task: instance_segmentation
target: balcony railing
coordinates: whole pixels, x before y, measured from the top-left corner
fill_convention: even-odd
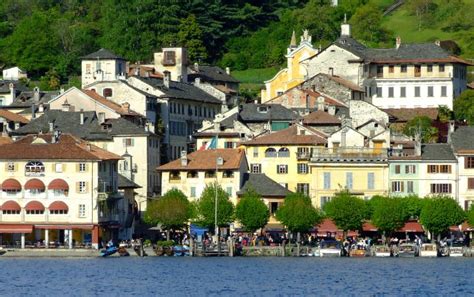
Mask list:
[[[368,160],[383,160],[387,158],[387,149],[377,148],[353,147],[340,147],[336,148],[315,148],[312,153],[311,158],[312,161],[320,161],[326,159],[328,162],[329,160],[340,161],[349,160],[354,161],[361,160],[359,161]]]
[[[295,153],[297,154],[297,160],[309,160],[311,157],[311,152],[307,151],[308,152],[299,152]]]

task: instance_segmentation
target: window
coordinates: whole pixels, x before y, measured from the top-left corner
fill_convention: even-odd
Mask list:
[[[19,210],[4,210],[1,212],[5,215],[19,215],[21,211]]]
[[[401,73],[406,73],[407,71],[407,65],[401,65],[401,71],[400,69]]]
[[[420,88],[421,87],[417,86],[415,88],[415,97],[420,97],[421,96],[420,92]]]
[[[64,210],[50,210],[49,213],[53,215],[63,215],[68,214],[68,210],[62,209]]]
[[[434,95],[434,93],[433,86],[428,86],[428,97],[433,97]]]
[[[467,189],[470,190],[474,190],[474,178],[468,178]]]
[[[196,187],[191,187],[190,190],[190,197],[195,198],[196,196]]]
[[[415,73],[415,77],[420,77],[421,75],[421,65],[415,65],[414,67]]]
[[[466,157],[468,156],[464,157],[465,170],[466,169],[473,169],[474,167],[474,157]]]
[[[26,210],[26,214],[29,215],[40,215],[44,214],[44,210]]]
[[[36,161],[31,161],[27,163],[25,167],[25,175],[28,176],[43,176],[45,171],[45,168],[42,162]]]
[[[376,91],[377,97],[382,97],[382,88],[380,87],[376,87]]]
[[[86,172],[86,163],[79,163],[79,172]]]
[[[284,165],[281,164],[277,165],[277,173],[280,174],[287,174],[288,172],[288,165]]]
[[[332,197],[325,196],[321,196],[323,197],[320,197],[320,208],[322,209],[326,203],[330,202]]]
[[[394,73],[394,65],[389,65],[389,73]]]
[[[326,190],[331,188],[331,173],[329,172],[324,172],[323,175],[323,179],[324,184],[323,186],[325,190],[326,188]]]
[[[415,174],[416,172],[416,166],[414,165],[405,165],[405,173],[408,174]]]
[[[393,181],[391,186],[392,190],[392,192],[403,192],[404,190],[404,182],[402,181]]]
[[[383,66],[377,66],[377,77],[383,77]]]
[[[104,88],[103,91],[103,97],[112,97],[113,93],[111,88]]]
[[[427,72],[433,72],[433,66],[434,65],[431,64],[427,65]]]
[[[55,166],[55,172],[59,173],[63,172],[63,164],[61,163],[56,163]]]
[[[267,113],[268,109],[268,107],[266,106],[259,106],[258,108],[257,106],[257,111],[260,113]]]
[[[81,218],[86,217],[86,205],[84,204],[79,204],[78,212],[78,216]]]
[[[305,195],[309,195],[309,184],[307,183],[298,183],[297,186],[297,192],[302,193]]]
[[[305,147],[298,147],[297,150],[297,157],[300,159],[306,159],[310,157],[310,152],[309,148]]]
[[[225,148],[229,148],[227,149],[231,148],[234,148],[234,142],[228,141],[226,142],[225,143]]]
[[[87,64],[85,65],[86,67],[86,74],[90,74],[91,72],[91,64]]]
[[[187,174],[187,178],[196,178],[198,177],[198,173],[195,171],[189,171]]]
[[[414,193],[414,182],[412,181],[407,181],[407,193]]]
[[[134,145],[134,139],[132,138],[124,138],[123,141],[123,146],[126,147],[133,147]]]
[[[389,87],[388,89],[389,93],[388,97],[391,98],[395,97],[394,96],[394,88],[393,87]]]
[[[431,184],[431,193],[435,194],[442,193],[451,193],[452,189],[452,185],[450,184]]]
[[[251,173],[260,174],[261,172],[261,164],[251,164]]]
[[[304,163],[298,163],[297,166],[297,173],[300,174],[307,174],[308,172],[308,164]]]
[[[353,188],[353,177],[352,172],[346,172],[346,188],[350,190]]]
[[[428,165],[427,170],[428,173],[451,173],[451,165]]]
[[[253,147],[253,157],[256,158],[257,158],[259,154],[258,153],[258,147]]]
[[[369,190],[373,190],[375,187],[374,182],[375,184],[375,174],[373,172],[369,172],[367,175],[367,181],[368,179],[367,187]]]
[[[178,180],[182,179],[180,177],[180,172],[178,171],[171,171],[169,174],[169,180]]]
[[[270,211],[272,215],[275,214],[278,209],[279,205],[278,202],[271,202],[270,205]]]
[[[399,169],[401,169],[401,165],[395,165],[395,169],[394,167],[395,171],[395,174],[400,174],[401,170]]]
[[[175,65],[176,61],[175,52],[173,51],[164,51],[163,55],[163,59],[162,64],[165,66],[171,66]]]
[[[445,86],[441,86],[441,95],[442,97],[446,97],[447,95],[447,87]]]
[[[290,156],[289,149],[287,148],[280,148],[278,152],[278,157],[288,157]]]
[[[87,189],[86,186],[86,182],[84,181],[80,181],[78,184],[79,193],[86,193]]]
[[[227,170],[223,172],[223,178],[233,178],[234,176],[234,172],[230,170]]]
[[[214,171],[206,171],[205,174],[205,178],[215,178],[216,176],[216,172]]]
[[[275,149],[273,148],[269,148],[267,149],[266,149],[265,153],[265,157],[276,157],[277,155],[277,153]]]
[[[7,167],[7,171],[10,172],[14,172],[15,170],[15,163],[13,162],[8,162]]]
[[[401,98],[405,98],[406,96],[406,87],[400,87],[400,96]]]
[[[439,72],[444,72],[445,70],[445,65],[443,64],[439,64]]]
[[[230,196],[232,196],[232,191],[233,193],[232,188],[233,187],[227,187],[226,189],[226,193]]]

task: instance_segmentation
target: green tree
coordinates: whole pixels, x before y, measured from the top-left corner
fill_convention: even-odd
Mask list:
[[[60,87],[60,79],[59,75],[56,70],[52,69],[51,69],[47,71],[45,75],[40,78],[40,89],[48,91],[53,90],[58,90]]]
[[[466,219],[466,214],[459,205],[453,198],[446,196],[436,196],[438,197],[427,198],[420,215],[420,220],[423,226],[433,233],[433,239],[437,234],[439,240],[443,232],[447,231],[450,226],[458,225]]]
[[[351,195],[347,190],[343,190],[335,195],[330,201],[325,204],[323,209],[325,213],[329,218],[333,220],[337,227],[343,230],[345,233],[350,230],[361,230],[363,222],[366,218],[367,211],[367,207],[365,201],[361,199]]]
[[[470,208],[468,212],[467,213],[467,218],[469,225],[474,227],[474,203]]]
[[[391,38],[392,34],[382,27],[382,20],[383,16],[382,11],[378,7],[371,3],[365,5],[358,8],[353,16],[351,17],[350,22],[353,26],[353,34],[355,38],[367,44],[372,46],[376,46],[382,43],[387,43]]]
[[[221,227],[227,225],[233,221],[234,207],[232,203],[229,199],[229,195],[224,191],[220,185],[212,184],[208,184],[205,188],[202,194],[198,203],[199,223],[200,225],[209,227],[213,227],[215,223],[215,212],[216,190],[217,192],[217,225]]]
[[[437,7],[436,3],[432,0],[412,0],[407,3],[410,10],[412,14],[416,16],[418,20],[418,30],[434,21],[434,13]]]
[[[309,197],[301,193],[291,193],[286,196],[283,204],[279,208],[276,213],[276,218],[281,222],[292,232],[298,232],[298,236],[302,232],[306,232],[322,221],[323,217],[319,210],[313,206]]]
[[[242,224],[246,231],[254,232],[258,229],[263,228],[268,222],[270,215],[269,209],[262,200],[261,196],[253,189],[248,189],[250,190],[246,191],[237,204],[235,211],[235,215],[238,221]]]
[[[191,14],[186,18],[180,21],[179,30],[177,34],[178,43],[182,46],[186,47],[188,52],[189,59],[196,62],[203,61],[207,60],[207,51],[204,45],[203,40],[203,36],[202,31],[197,21],[195,16]]]
[[[144,221],[149,224],[153,225],[162,224],[167,231],[167,240],[169,240],[169,233],[170,229],[175,229],[180,228],[186,224],[192,217],[192,207],[185,194],[177,189],[171,189],[158,199],[151,201],[148,205],[144,215]]]
[[[405,215],[402,202],[400,198],[396,198],[384,197],[377,202],[374,206],[374,210],[371,218],[371,222],[381,231],[382,231],[384,236],[390,233],[403,227],[405,222]]]
[[[427,116],[416,116],[405,124],[403,131],[407,136],[416,137],[417,133],[421,136],[420,140],[424,143],[436,142],[437,138],[438,130],[437,128],[432,126],[432,120]]]
[[[454,107],[453,105],[454,115],[455,119],[459,121],[466,121],[470,125],[474,125],[474,90],[466,90],[454,100]]]
[[[418,195],[410,195],[400,198],[400,199],[405,217],[406,220],[411,219],[417,219],[419,218],[425,202],[426,200],[417,196]]]

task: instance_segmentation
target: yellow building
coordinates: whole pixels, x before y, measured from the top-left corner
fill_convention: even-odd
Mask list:
[[[311,41],[311,37],[306,29],[304,32],[301,37],[301,41],[299,45],[296,44],[296,40],[295,33],[293,33],[290,45],[287,50],[287,67],[281,70],[271,79],[265,82],[265,88],[261,92],[261,103],[264,103],[282,94],[286,91],[305,81],[308,76],[308,71],[305,64],[301,63],[300,62],[318,53],[318,49],[313,48]]]
[[[313,150],[318,147],[323,147],[326,143],[326,135],[314,129],[299,124],[295,124],[289,128],[256,138],[242,144],[245,146],[250,172],[254,174],[263,173],[271,179],[293,192],[300,191],[312,197],[315,189],[310,186],[312,180],[309,165],[309,161]]]

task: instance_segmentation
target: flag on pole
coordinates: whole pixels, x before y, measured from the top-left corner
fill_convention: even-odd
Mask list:
[[[202,145],[199,150],[217,149],[218,136],[216,135],[208,142]]]

